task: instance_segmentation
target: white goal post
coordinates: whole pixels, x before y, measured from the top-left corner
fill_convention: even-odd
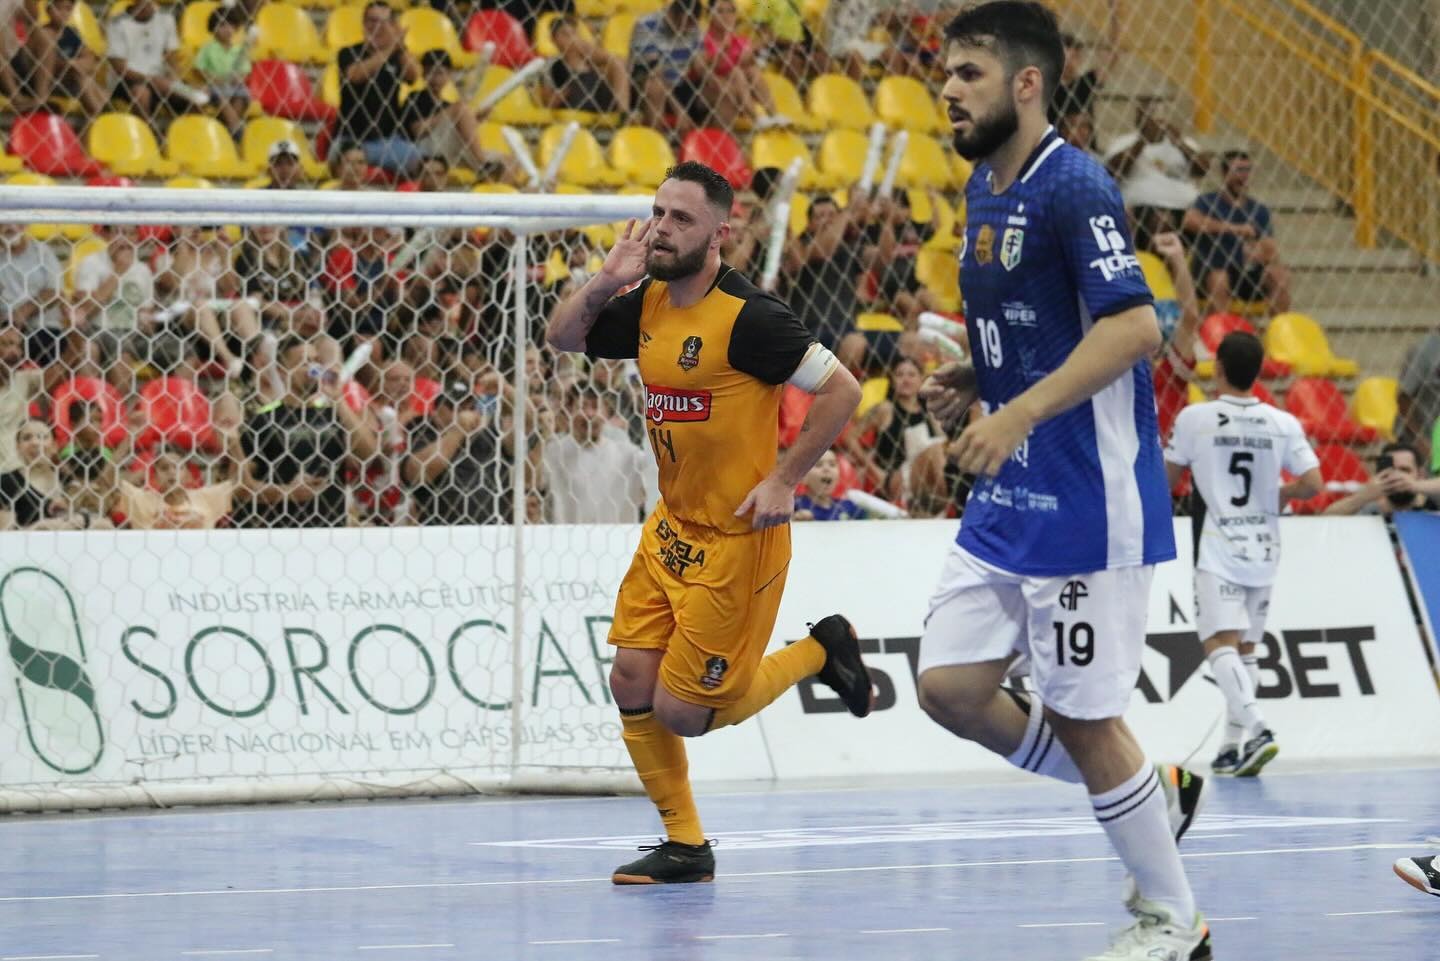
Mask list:
[[[158,278],[176,269],[178,244],[229,253],[216,271],[264,262],[276,242],[257,227],[315,245],[306,301],[317,305],[324,340],[354,357],[355,345],[372,339],[355,364],[366,400],[342,395],[358,420],[372,425],[374,455],[359,452],[340,400],[319,390],[293,409],[346,452],[339,463],[295,468],[302,482],[341,491],[344,518],[338,524],[305,526],[261,518],[235,459],[269,477],[274,488],[293,483],[280,462],[299,459],[295,430],[278,433],[261,421],[290,401],[276,397],[283,365],[267,357],[270,372],[218,366],[195,318],[198,307],[157,289],[145,307],[164,319],[117,331],[108,328],[113,302],[84,317],[78,254],[65,268],[60,345],[37,369],[34,429],[54,432],[52,523],[0,534],[0,629],[9,655],[0,671],[0,811],[462,793],[482,790],[633,790],[635,784],[603,678],[612,592],[633,551],[633,526],[549,524],[535,478],[552,419],[564,423],[567,385],[592,376],[614,412],[629,411],[639,383],[618,368],[539,367],[530,350],[545,309],[605,253],[590,231],[649,215],[650,197],[634,196],[0,186],[0,225],[24,224],[34,243],[50,246],[61,263],[81,251],[107,257],[119,225],[165,225],[165,241],[134,240],[137,260]],[[217,526],[184,523],[135,524],[145,496],[187,512],[197,489],[230,484],[232,512]],[[446,390],[459,377],[480,414],[461,424],[458,412],[426,435],[428,420],[446,408],[432,397],[388,406],[389,376],[410,376]],[[201,394],[215,423],[208,441],[168,434],[145,418],[158,418],[175,383]],[[114,463],[85,472],[75,459],[81,431],[70,417],[101,417],[112,391],[124,418],[101,452]],[[429,445],[444,451],[443,430],[466,431],[458,444],[475,459],[469,474],[450,468],[412,483],[406,458]],[[247,351],[283,342],[298,321],[272,321],[264,287],[240,277],[244,290],[210,304],[224,328],[226,304],[258,303],[264,334],[251,338]],[[334,272],[371,255],[343,232],[364,227],[381,265],[379,276],[347,285]],[[424,262],[389,273],[384,252],[430,229]],[[490,510],[478,523],[436,523],[440,503],[484,499]],[[163,488],[156,462],[168,457],[180,464],[187,492]],[[373,319],[380,332],[334,333],[350,317]],[[95,243],[52,225],[99,225]],[[423,518],[415,487],[431,485]],[[99,510],[82,510],[83,498],[100,499]],[[242,412],[221,425],[227,404]]]

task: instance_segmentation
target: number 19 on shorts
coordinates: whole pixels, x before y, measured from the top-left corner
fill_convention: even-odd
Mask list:
[[[1093,661],[1095,652],[1094,645],[1094,629],[1088,622],[1080,621],[1067,625],[1060,621],[1054,621],[1053,626],[1055,634],[1055,647],[1057,654],[1057,666],[1064,667],[1068,663],[1074,667],[1085,667]]]

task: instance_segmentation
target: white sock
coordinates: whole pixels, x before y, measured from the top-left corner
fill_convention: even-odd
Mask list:
[[[1022,695],[1007,691],[1023,710],[1029,710],[1026,732],[1017,750],[1005,759],[1011,764],[1024,770],[1074,784],[1083,783],[1083,777],[1054,732],[1053,728],[1044,718],[1044,706],[1033,691]],[[1023,703],[1028,697],[1028,703]]]
[[[1194,924],[1196,909],[1193,894],[1183,869],[1170,824],[1166,799],[1157,769],[1147,759],[1136,773],[1119,786],[1091,798],[1096,816],[1120,858],[1135,880],[1141,896],[1170,910],[1176,922],[1188,926]]]
[[[1240,746],[1246,735],[1244,724],[1236,721],[1230,711],[1227,702],[1227,720],[1224,738],[1222,746]]]
[[[1258,697],[1258,691],[1260,686],[1258,662],[1257,655],[1253,652],[1247,654],[1243,653],[1240,656],[1245,669],[1251,680],[1252,686]]]
[[[1242,726],[1246,736],[1265,727],[1264,719],[1259,710],[1252,681],[1236,649],[1228,646],[1221,646],[1207,656],[1213,675],[1226,700],[1231,721]]]

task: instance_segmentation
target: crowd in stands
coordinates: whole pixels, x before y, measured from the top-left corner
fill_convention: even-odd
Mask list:
[[[505,523],[520,512],[532,523],[634,522],[655,503],[655,464],[645,442],[643,389],[633,364],[562,357],[512,342],[510,236],[499,230],[280,227],[99,227],[76,236],[52,227],[0,226],[0,529],[172,528]],[[112,114],[135,118],[174,156],[177,118],[203,118],[245,149],[217,179],[270,190],[402,191],[572,189],[563,164],[559,183],[539,183],[491,114],[528,129],[572,115],[605,138],[616,127],[658,133],[662,156],[696,156],[694,145],[717,133],[735,144],[737,201],[725,261],[758,278],[767,258],[780,165],[760,145],[771,134],[794,137],[805,154],[840,125],[808,115],[796,93],[831,77],[855,87],[867,111],[882,79],[905,77],[925,85],[932,108],[943,70],[939,37],[946,4],[832,0],[819,20],[790,0],[670,0],[629,19],[621,43],[588,3],[577,14],[569,0],[505,0],[497,4],[435,3],[449,41],[420,49],[411,12],[376,2],[357,7],[353,33],[300,64],[320,94],[274,122],[254,78],[284,52],[258,28],[268,7],[245,1],[172,7],[136,0],[106,18],[79,0],[27,0],[15,9],[18,43],[0,62],[0,90],[15,116],[58,109],[78,140],[95,144]],[[864,516],[843,494],[858,487],[919,516],[958,516],[970,486],[947,455],[953,441],[920,404],[919,384],[942,357],[917,334],[924,313],[960,318],[954,268],[961,175],[909,176],[888,195],[860,190],[850,169],[816,168],[807,170],[780,256],[776,288],[820,339],[866,381],[866,400],[848,432],[807,478],[797,517],[822,521]],[[1061,136],[1104,162],[1120,183],[1168,342],[1155,367],[1162,430],[1200,388],[1207,347],[1229,323],[1258,328],[1291,309],[1291,283],[1269,209],[1248,190],[1257,159],[1238,149],[1213,157],[1151,98],[1136,103],[1135,130],[1099,143],[1095,112],[1116,59],[1114,3],[1109,32],[1097,49],[1067,35],[1065,69],[1052,114]],[[1378,478],[1348,477],[1371,505],[1407,487],[1396,470],[1422,481],[1440,411],[1440,332],[1421,343],[1399,379],[1398,441]],[[529,236],[526,296],[534,345],[553,305],[598,267],[611,227]],[[520,99],[478,108],[494,70],[477,66],[471,26],[504,23],[550,56]],[[654,175],[609,170],[597,144],[591,180],[574,189],[653,189]],[[788,389],[782,403],[782,445],[803,421],[805,396]],[[914,140],[948,135],[934,111],[915,119]],[[114,186],[135,182],[111,169],[68,176]],[[177,171],[159,157],[132,175],[144,183]],[[527,397],[512,391],[515,365],[526,368]],[[541,168],[555,146],[549,129],[539,141]],[[203,24],[198,44],[179,25]],[[316,9],[311,26],[342,13]]]

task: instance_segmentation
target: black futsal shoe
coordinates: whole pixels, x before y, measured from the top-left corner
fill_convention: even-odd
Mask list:
[[[666,840],[656,845],[642,846],[638,849],[646,853],[643,857],[617,868],[611,877],[615,885],[637,885],[712,882],[714,877],[715,861],[710,840],[697,846]]]
[[[854,716],[863,718],[869,714],[873,706],[873,691],[870,676],[862,659],[856,632],[848,620],[840,614],[832,614],[813,624],[807,625],[811,635],[824,647],[827,656],[825,665],[818,674],[818,679],[839,695],[847,708]]]

